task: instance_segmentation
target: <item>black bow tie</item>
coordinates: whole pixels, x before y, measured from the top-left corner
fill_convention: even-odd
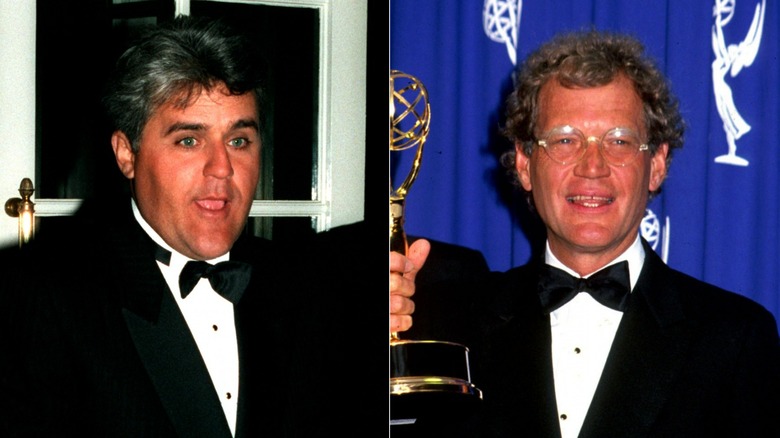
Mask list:
[[[235,304],[239,301],[250,280],[251,274],[251,264],[235,261],[225,261],[213,265],[204,261],[188,261],[183,268],[179,277],[179,285],[182,298],[186,298],[201,278],[207,278],[214,290],[226,299]],[[155,258],[166,265],[170,264],[171,253],[158,245],[155,252]]]
[[[225,261],[212,265],[204,261],[188,261],[183,268],[179,278],[179,285],[182,298],[186,298],[201,278],[207,278],[214,290],[226,299],[235,304],[239,301],[250,280],[251,272],[251,265],[242,262],[232,261]]]
[[[562,270],[548,265],[544,265],[541,272],[539,286],[539,293],[544,311],[549,313],[559,308],[571,300],[580,292],[587,292],[597,301],[603,305],[616,310],[623,311],[627,309],[630,292],[630,280],[627,260],[610,266],[599,271],[587,278],[580,278],[574,277]]]

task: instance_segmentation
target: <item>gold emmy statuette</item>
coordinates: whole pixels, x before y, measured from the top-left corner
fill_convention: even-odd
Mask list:
[[[453,342],[426,340],[401,340],[397,333],[391,333],[390,340],[391,366],[390,388],[391,398],[391,420],[396,421],[417,417],[432,405],[454,406],[481,400],[482,392],[471,383],[467,347]],[[390,181],[390,250],[406,254],[408,244],[403,227],[406,194],[419,173],[424,143],[429,133],[430,113],[427,91],[421,82],[415,77],[393,69],[390,79],[390,136],[389,147],[392,157],[394,152],[409,150],[416,147],[411,171],[405,179],[396,189]]]

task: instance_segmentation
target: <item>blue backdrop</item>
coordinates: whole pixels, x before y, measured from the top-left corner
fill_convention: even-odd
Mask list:
[[[527,262],[540,229],[526,225],[524,204],[499,175],[496,151],[508,145],[497,134],[515,63],[557,32],[591,28],[626,32],[637,36],[671,81],[688,126],[684,147],[677,151],[662,193],[650,203],[641,231],[669,265],[688,274],[762,302],[780,320],[780,135],[780,44],[778,4],[772,0],[554,0],[390,0],[391,39],[390,67],[416,77],[427,87],[431,109],[430,133],[424,147],[421,169],[406,199],[406,233],[454,243],[482,250],[493,270],[504,270]],[[391,152],[391,178],[393,185],[407,176],[412,162],[408,152]]]

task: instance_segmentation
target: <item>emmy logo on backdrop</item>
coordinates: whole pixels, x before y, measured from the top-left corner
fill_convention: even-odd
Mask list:
[[[749,67],[756,58],[760,46],[766,5],[765,0],[756,6],[752,23],[744,40],[738,44],[726,44],[723,28],[730,22],[734,15],[736,0],[715,0],[713,15],[715,19],[715,23],[712,28],[712,42],[715,59],[712,64],[712,72],[714,92],[718,112],[723,122],[723,128],[727,137],[728,149],[727,154],[716,157],[714,162],[741,166],[745,166],[749,164],[748,160],[737,155],[737,146],[736,141],[745,134],[750,131],[751,127],[740,114],[735,104],[731,88],[724,78],[728,72],[731,77],[736,77],[744,67]]]
[[[516,65],[517,42],[522,12],[522,0],[485,0],[483,7],[483,27],[486,35],[493,41],[505,44],[509,58],[513,65]]]
[[[390,387],[391,397],[391,418],[395,421],[416,417],[422,407],[437,403],[468,403],[482,399],[482,392],[471,383],[468,358],[469,350],[465,346],[452,342],[425,340],[401,340],[397,333],[392,333],[390,339],[391,367]],[[390,181],[390,249],[406,255],[408,245],[403,227],[405,202],[409,189],[419,173],[423,149],[429,131],[430,119],[430,107],[426,88],[417,78],[393,69],[390,79],[390,130],[389,149],[391,153],[409,150],[416,147],[412,167],[404,181],[396,187]]]

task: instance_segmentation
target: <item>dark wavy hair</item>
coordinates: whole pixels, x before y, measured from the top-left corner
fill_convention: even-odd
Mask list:
[[[632,82],[643,103],[644,120],[651,154],[655,154],[660,144],[667,143],[669,147],[666,162],[670,165],[674,149],[682,148],[685,125],[679,110],[678,99],[673,95],[668,81],[652,60],[644,54],[644,47],[636,38],[625,35],[589,30],[558,35],[529,55],[514,75],[514,88],[507,100],[505,124],[502,129],[503,133],[513,144],[520,143],[524,153],[530,157],[535,144],[534,130],[539,114],[539,92],[543,85],[551,80],[556,80],[563,86],[569,88],[589,88],[607,85],[622,73]],[[508,171],[514,184],[519,185],[515,164],[515,147],[501,155],[501,163]],[[660,192],[660,187],[651,196]]]
[[[264,118],[263,111],[265,67],[260,56],[246,36],[235,31],[223,21],[183,16],[178,16],[174,20],[152,28],[119,58],[104,91],[103,104],[112,129],[124,132],[130,140],[134,151],[138,151],[138,144],[143,128],[153,113],[162,105],[170,102],[179,107],[186,107],[205,90],[209,91],[223,83],[232,95],[240,95],[253,91],[256,97],[257,113],[262,127]]]

